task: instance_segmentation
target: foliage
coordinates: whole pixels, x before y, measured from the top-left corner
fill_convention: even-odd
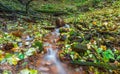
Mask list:
[[[60,40],[60,43],[55,45],[60,46],[61,50],[60,49],[58,53],[60,58],[64,63],[67,59],[67,62],[71,63],[76,62],[81,65],[85,65],[89,66],[87,72],[91,71],[97,74],[101,69],[95,67],[105,68],[104,70],[108,72],[111,71],[111,73],[117,72],[116,66],[118,69],[120,65],[120,49],[119,45],[120,37],[120,27],[119,23],[120,11],[120,1],[106,0],[76,0],[69,2],[67,0],[51,2],[53,0],[49,1],[39,1],[41,2],[31,0],[31,5],[28,4],[28,9],[30,6],[32,10],[46,10],[51,11],[64,10],[73,14],[66,16],[60,16],[64,18],[65,22],[69,24],[71,28],[61,27],[60,30],[60,39],[57,39]],[[36,59],[37,57],[36,55],[43,55],[45,52],[45,48],[42,44],[46,41],[44,38],[50,31],[43,29],[42,27],[50,26],[54,25],[49,22],[54,21],[55,17],[50,14],[48,17],[48,15],[44,15],[38,14],[42,16],[37,16],[44,19],[36,20],[41,22],[34,23],[29,21],[30,22],[25,22],[24,19],[22,21],[22,17],[23,19],[25,17],[21,15],[19,19],[16,23],[9,23],[12,21],[6,21],[8,26],[8,32],[4,32],[1,28],[0,35],[0,63],[3,64],[8,64],[14,66],[18,65],[20,63],[21,65],[21,61],[23,61],[22,66],[23,67],[29,64],[28,61],[26,63],[26,59],[32,59],[29,57],[33,57],[35,54]],[[6,6],[10,9],[14,10],[23,10],[24,6],[25,5],[26,5],[28,1],[22,5],[17,1],[16,0],[10,1],[7,0],[5,1],[0,0],[0,4],[1,3]],[[38,71],[34,69],[28,68],[26,68],[21,70],[19,74],[38,74]],[[3,74],[8,74],[12,72],[6,70],[5,70],[4,69]],[[41,60],[39,61],[35,60],[37,64],[42,61]],[[114,66],[116,70],[112,70]],[[2,28],[5,26],[0,26]],[[55,40],[56,43],[58,41],[57,40]]]
[[[38,41],[35,41],[35,42],[34,46],[39,48],[40,51],[44,50],[43,49],[43,43]]]
[[[5,70],[4,69],[3,74],[12,74],[11,71]]]
[[[24,69],[20,71],[20,74],[38,74],[38,71],[33,69]]]

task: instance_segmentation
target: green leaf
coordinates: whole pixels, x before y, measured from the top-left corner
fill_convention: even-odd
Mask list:
[[[34,69],[30,70],[30,74],[38,74],[38,71],[36,70],[32,70]]]
[[[113,56],[114,56],[114,52],[113,54],[112,50],[109,49],[105,51],[107,52]]]
[[[12,54],[8,53],[6,53],[5,58],[9,58],[12,57]]]
[[[107,50],[106,51],[102,53],[103,59],[106,63],[107,61],[108,63],[109,59],[116,59],[114,57],[114,53],[109,49]]]
[[[39,50],[42,51],[43,47],[43,43],[39,41],[35,41],[34,44],[35,47],[39,47]]]
[[[102,49],[100,48],[99,47],[96,51],[98,52],[96,53],[102,53]]]
[[[70,55],[71,59],[74,60],[74,55]]]
[[[13,44],[16,49],[18,47],[17,43],[15,43]]]
[[[20,53],[18,56],[19,59],[24,59],[25,55],[24,57],[24,54]]]
[[[69,33],[70,36],[77,36],[77,32],[76,32],[73,30],[72,29]]]
[[[71,51],[70,54],[73,55],[76,53],[73,51]]]
[[[117,55],[117,60],[120,60],[120,54],[118,57]]]

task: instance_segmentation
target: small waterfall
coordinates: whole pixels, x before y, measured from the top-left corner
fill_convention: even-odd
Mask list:
[[[58,71],[58,73],[56,74],[66,74],[65,70],[62,65],[59,59],[58,58],[57,54],[58,50],[59,49],[53,49],[52,47],[52,43],[51,45],[48,41],[47,46],[49,46],[49,48],[47,48],[47,52],[44,58],[45,60],[55,65]],[[57,28],[57,30],[56,28],[54,32],[51,32],[51,34],[55,36],[56,37],[54,38],[59,37],[60,33],[59,32],[59,28]],[[54,40],[54,39],[53,38],[53,40]],[[46,44],[46,43],[45,42],[45,44]]]
[[[64,69],[61,64],[61,63],[58,58],[57,55],[57,51],[59,50],[53,50],[52,48],[48,48],[47,54],[45,56],[45,60],[49,61],[50,62],[56,66],[58,70],[58,74],[66,74],[65,70]]]

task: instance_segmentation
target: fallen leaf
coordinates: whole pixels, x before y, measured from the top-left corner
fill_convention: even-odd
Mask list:
[[[102,48],[104,50],[106,50],[106,46],[102,45],[99,47]]]

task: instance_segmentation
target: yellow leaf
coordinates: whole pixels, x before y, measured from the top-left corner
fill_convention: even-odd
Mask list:
[[[102,45],[99,47],[102,48],[104,50],[106,50],[106,46]]]
[[[15,60],[13,60],[12,64],[15,65],[19,62]]]
[[[98,24],[94,21],[91,23],[94,25]]]
[[[4,56],[2,55],[0,55],[0,60],[1,62],[4,58]]]
[[[18,59],[17,57],[13,56],[12,59],[12,64],[15,65],[17,64],[19,60]]]

